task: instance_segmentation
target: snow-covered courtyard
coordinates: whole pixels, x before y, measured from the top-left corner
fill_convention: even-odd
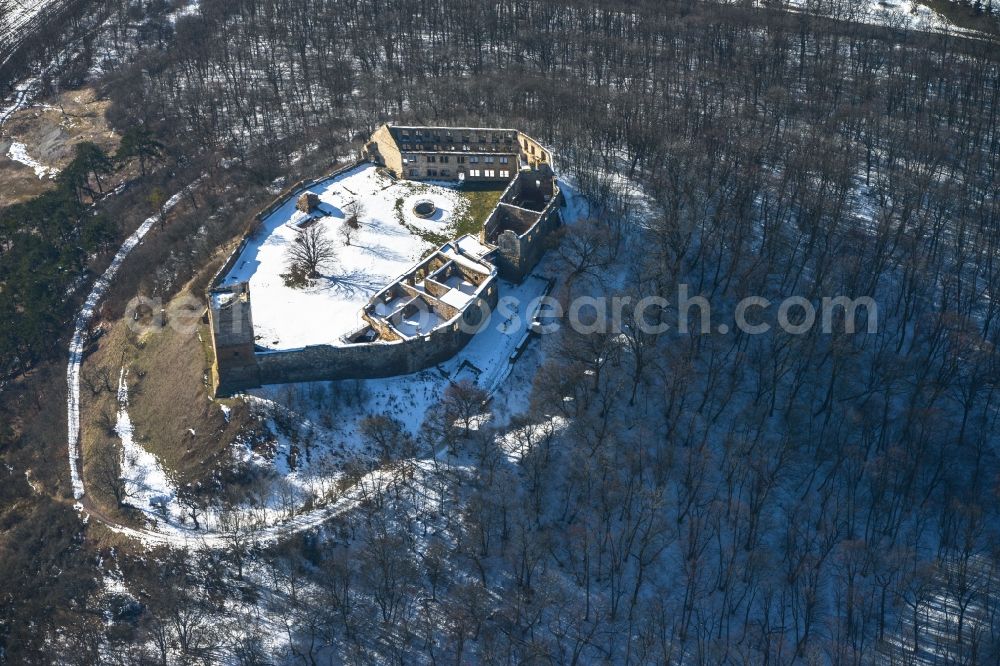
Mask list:
[[[320,182],[306,189],[319,197],[319,208],[308,214],[296,209],[297,195],[290,197],[262,220],[262,227],[249,241],[232,268],[221,280],[221,285],[248,281],[252,300],[255,338],[259,346],[275,350],[289,350],[317,344],[341,345],[341,337],[362,327],[361,309],[375,293],[392,282],[434,247],[422,234],[452,238],[468,203],[459,190],[438,185],[394,180],[377,172],[375,165],[362,165],[345,173]],[[310,215],[336,248],[336,258],[327,274],[306,288],[287,287],[282,274],[288,272],[288,246],[293,243]],[[347,239],[342,234],[353,201],[361,204],[360,227]],[[412,211],[415,202],[430,199],[438,210],[428,218],[421,218]]]

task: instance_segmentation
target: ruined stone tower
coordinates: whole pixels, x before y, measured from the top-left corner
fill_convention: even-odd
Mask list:
[[[259,371],[255,356],[254,333],[251,309],[249,285],[244,282],[233,285],[217,287],[211,291],[209,312],[215,357],[212,380],[217,390],[225,394],[245,388],[259,385]]]

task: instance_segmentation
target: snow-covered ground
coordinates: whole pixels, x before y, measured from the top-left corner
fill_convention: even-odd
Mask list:
[[[105,271],[95,282],[75,321],[74,332],[69,347],[69,361],[67,367],[67,421],[68,449],[72,488],[76,499],[82,498],[85,492],[83,481],[78,466],[79,455],[80,419],[80,369],[89,329],[96,307],[125,259],[140,242],[152,226],[160,219],[158,214],[146,219],[124,242]],[[164,204],[163,212],[167,212],[178,203],[185,192],[197,185],[196,181],[173,196]]]
[[[891,24],[895,21],[899,21],[908,29],[939,31],[956,28],[945,17],[926,6],[910,0],[871,0],[869,7],[871,14],[879,24]]]
[[[525,455],[529,453],[533,445],[542,439],[552,437],[566,429],[569,424],[568,420],[560,416],[551,416],[545,421],[513,428],[509,430],[497,438],[497,443],[510,463],[518,464]]]
[[[43,165],[29,155],[26,144],[15,141],[11,143],[6,156],[13,161],[18,162],[34,170],[36,176],[40,179],[49,178],[53,178],[59,173],[59,169]]]
[[[439,402],[450,383],[468,379],[496,397],[504,392],[504,381],[514,368],[515,352],[524,343],[540,297],[549,290],[550,261],[545,261],[519,285],[500,281],[500,301],[488,324],[458,355],[431,369],[408,375],[379,379],[270,386],[255,390],[242,398],[263,418],[270,440],[267,454],[253,448],[254,442],[234,441],[234,459],[252,466],[268,483],[243,504],[222,510],[219,506],[200,507],[197,528],[169,477],[155,457],[137,444],[128,411],[127,370],[123,368],[119,390],[118,432],[123,449],[122,475],[130,495],[127,501],[146,515],[145,527],[135,528],[112,524],[108,528],[151,545],[225,547],[229,528],[234,522],[252,531],[258,541],[271,541],[320,525],[331,516],[350,510],[368,483],[376,483],[397,473],[392,470],[371,470],[347,491],[336,490],[346,471],[345,462],[372,460],[359,429],[361,419],[372,414],[385,414],[398,418],[411,435],[417,435],[430,409]],[[503,442],[507,454],[515,458],[525,453],[523,443]],[[565,216],[570,223],[581,209],[570,194]],[[538,427],[547,434],[561,429],[565,424],[557,419]],[[277,425],[279,419],[292,424],[290,431]],[[503,394],[502,403],[509,405],[510,396]],[[227,416],[231,408],[219,405]]]
[[[499,281],[501,303],[491,317],[489,325],[475,335],[465,348],[453,357],[435,367],[412,374],[388,378],[317,383],[330,386],[333,390],[360,396],[355,404],[338,406],[336,422],[331,428],[347,448],[359,449],[361,445],[358,422],[368,414],[385,414],[399,419],[410,433],[416,435],[423,423],[429,409],[440,401],[448,384],[465,380],[472,382],[492,394],[497,391],[512,369],[514,351],[524,339],[537,307],[537,299],[546,293],[549,281],[533,273],[520,284]],[[290,395],[297,404],[309,402],[304,396],[312,390],[310,384],[264,386],[251,392],[257,398],[276,403],[287,403]],[[303,410],[307,419],[318,421],[330,406],[322,405],[311,411]]]
[[[18,111],[27,106],[30,102],[32,96],[36,94],[39,83],[38,78],[29,78],[16,85],[12,93],[7,99],[3,101],[3,105],[0,109],[0,128]]]
[[[115,429],[122,443],[121,473],[129,503],[146,512],[157,511],[170,512],[180,518],[180,507],[176,503],[176,489],[156,457],[144,449],[135,439],[134,429],[128,411],[128,390],[126,369],[122,368],[119,381],[118,394],[119,409]]]
[[[168,18],[171,23],[175,23],[179,18],[191,16],[197,16],[200,12],[200,0],[190,0],[169,14]]]
[[[232,269],[221,280],[225,284],[249,280],[255,334],[259,345],[268,349],[285,350],[317,344],[341,345],[341,336],[354,331],[363,324],[360,311],[373,295],[405,272],[433,246],[417,234],[427,232],[451,236],[456,222],[468,204],[457,190],[437,185],[394,180],[378,174],[374,165],[362,165],[344,174],[318,183],[307,190],[318,195],[321,201],[315,223],[336,246],[337,255],[327,275],[305,288],[288,287],[282,276],[288,269],[287,249],[302,232],[295,226],[308,216],[295,208],[297,197],[290,198],[264,219],[259,233],[251,239]],[[349,242],[341,235],[347,215],[346,206],[358,200],[365,210],[360,217],[361,228],[354,233]],[[412,212],[413,204],[420,199],[431,199],[439,209],[430,219],[422,219]]]
[[[41,14],[48,9],[56,10],[61,3],[57,0],[0,0],[0,57],[9,56],[10,51],[29,33]],[[0,65],[6,64],[6,59],[0,61]]]
[[[944,17],[928,7],[913,0],[864,0],[846,3],[828,0],[789,0],[789,7],[839,19],[871,24],[924,31],[968,33],[969,31],[955,26]]]

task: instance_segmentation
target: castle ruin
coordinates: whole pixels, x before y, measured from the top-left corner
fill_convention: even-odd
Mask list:
[[[331,178],[369,162],[404,180],[449,180],[456,183],[503,182],[508,183],[477,236],[466,235],[445,243],[374,295],[360,313],[362,324],[334,344],[317,344],[295,349],[272,350],[257,345],[249,283],[223,284],[222,279],[239,259],[247,243],[246,237],[209,285],[208,298],[214,360],[211,379],[217,395],[226,395],[265,384],[383,377],[411,373],[437,364],[458,353],[487,321],[498,300],[500,279],[518,283],[529,274],[544,254],[546,237],[561,224],[559,209],[562,199],[552,168],[551,154],[536,141],[516,130],[481,128],[410,127],[382,125],[365,146],[361,160],[326,177]],[[297,208],[313,208],[318,200],[309,188],[319,181],[297,184],[256,217],[259,222],[285,202],[295,200]]]

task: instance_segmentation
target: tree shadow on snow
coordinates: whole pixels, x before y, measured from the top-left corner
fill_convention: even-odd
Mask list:
[[[389,284],[390,280],[383,276],[374,276],[362,270],[357,270],[335,275],[324,275],[322,281],[317,282],[316,291],[331,291],[349,296],[360,294],[370,294],[376,292],[383,287]]]
[[[351,246],[363,251],[383,260],[392,261],[403,262],[407,260],[407,255],[400,252],[384,246],[374,245],[365,245],[354,242]]]

